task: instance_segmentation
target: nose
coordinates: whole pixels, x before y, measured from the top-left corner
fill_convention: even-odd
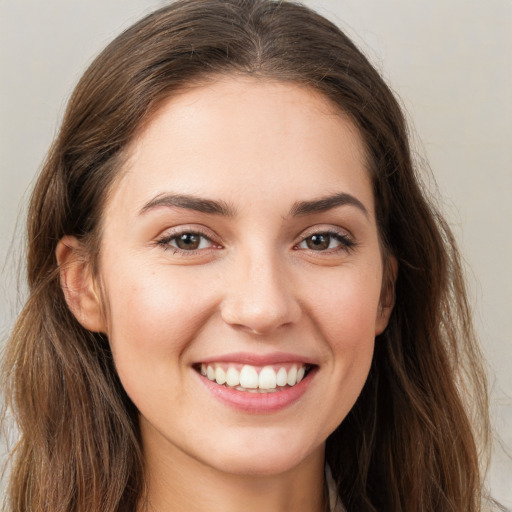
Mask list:
[[[293,281],[282,265],[278,264],[271,255],[247,256],[237,263],[237,268],[232,272],[226,285],[224,299],[221,305],[221,316],[226,323],[235,328],[243,330],[252,334],[262,335],[269,334],[285,326],[289,326],[297,323],[301,315],[301,308],[293,290]]]

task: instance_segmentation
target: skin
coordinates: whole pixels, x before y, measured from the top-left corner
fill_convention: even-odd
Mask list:
[[[368,375],[376,336],[385,329],[391,309],[391,297],[382,297],[383,259],[374,213],[374,199],[362,141],[353,123],[317,92],[299,85],[235,77],[226,77],[168,98],[134,140],[122,176],[112,192],[104,214],[98,278],[93,278],[86,265],[81,264],[79,243],[70,236],[62,240],[57,251],[67,302],[85,327],[108,334],[121,382],[140,412],[140,423],[149,483],[148,501],[140,504],[140,510],[171,511],[321,511],[323,504],[324,441],[352,408]],[[191,365],[235,351],[263,355],[278,351],[291,353],[314,361],[317,370],[306,392],[297,402],[277,412],[258,414],[238,410],[215,399],[202,383]],[[229,216],[164,205],[146,207],[164,194],[185,194],[224,202],[233,210]],[[296,202],[315,200],[336,193],[348,194],[358,201],[298,216],[289,214]],[[176,254],[174,234],[199,232],[206,236],[197,250]],[[349,248],[342,239],[331,236],[328,249],[309,248],[309,236],[334,231],[354,243]]]

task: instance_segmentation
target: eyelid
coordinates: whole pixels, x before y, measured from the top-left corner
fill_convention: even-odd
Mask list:
[[[301,241],[310,236],[317,234],[334,234],[348,238],[355,241],[355,239],[351,232],[347,229],[342,227],[329,224],[319,224],[308,228],[301,233],[299,239]]]

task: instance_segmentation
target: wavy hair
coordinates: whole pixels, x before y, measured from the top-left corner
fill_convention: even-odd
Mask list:
[[[114,40],[87,69],[71,97],[59,133],[49,153],[31,198],[28,216],[28,281],[30,294],[8,341],[3,364],[5,399],[19,427],[20,439],[12,454],[7,506],[11,512],[112,512],[133,510],[144,491],[144,474],[136,410],[118,380],[107,337],[83,329],[68,308],[60,284],[55,252],[58,241],[67,234],[81,239],[94,263],[97,259],[103,208],[120,172],[127,146],[163,100],[177,91],[220,75],[235,74],[302,84],[325,95],[356,123],[365,144],[373,185],[379,231],[385,247],[399,262],[394,309],[387,329],[378,337],[370,375],[353,409],[327,440],[326,453],[343,505],[352,511],[476,512],[481,510],[482,482],[479,460],[489,432],[485,378],[470,316],[460,260],[451,231],[426,192],[411,157],[406,123],[398,102],[374,67],[339,28],[308,8],[292,2],[267,0],[179,0],[145,17]]]

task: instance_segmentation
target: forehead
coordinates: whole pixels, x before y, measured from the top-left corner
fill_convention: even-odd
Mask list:
[[[129,148],[128,157],[110,203],[122,204],[133,210],[140,209],[151,196],[171,191],[243,202],[248,198],[264,207],[264,203],[274,201],[284,204],[287,197],[304,200],[303,195],[320,196],[338,191],[355,193],[373,211],[370,176],[367,170],[364,144],[354,123],[332,102],[314,89],[296,84],[242,77],[225,77],[218,80],[180,92],[164,101],[140,131]]]

